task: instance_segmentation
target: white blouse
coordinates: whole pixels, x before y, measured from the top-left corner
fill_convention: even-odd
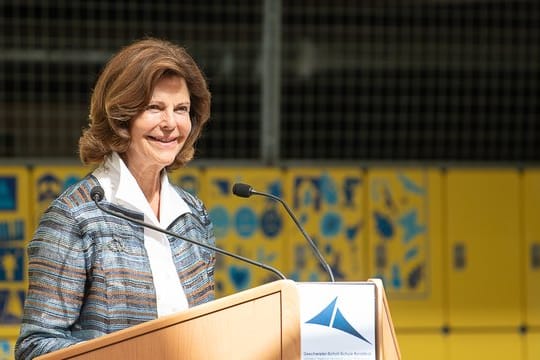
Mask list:
[[[161,228],[166,229],[176,218],[182,214],[190,212],[189,208],[183,199],[177,193],[169,182],[166,171],[162,171],[161,180],[160,207],[160,220],[157,219],[137,182],[123,161],[117,153],[113,153],[104,163],[93,172],[104,190],[105,198],[111,203],[144,213],[144,221]],[[179,279],[173,260],[169,243],[166,235],[152,229],[144,228],[144,244],[148,255],[156,293],[158,317],[189,308],[185,293]]]

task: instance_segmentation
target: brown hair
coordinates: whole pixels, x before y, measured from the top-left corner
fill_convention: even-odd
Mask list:
[[[181,47],[164,40],[148,38],[134,42],[121,50],[109,60],[98,79],[91,97],[89,120],[89,127],[84,130],[79,140],[79,154],[83,164],[98,164],[104,161],[105,157],[113,152],[124,153],[130,145],[129,122],[143,111],[151,99],[155,84],[164,76],[176,75],[185,79],[190,94],[191,108],[190,113],[192,129],[182,149],[167,169],[172,170],[183,166],[192,159],[195,151],[194,145],[210,115],[210,95],[204,75],[190,55]]]

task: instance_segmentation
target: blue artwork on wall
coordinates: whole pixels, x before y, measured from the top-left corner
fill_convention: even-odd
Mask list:
[[[24,277],[24,248],[0,248],[0,281],[23,281]]]
[[[15,177],[0,177],[0,211],[13,211],[17,209],[17,189],[16,187],[17,183]]]

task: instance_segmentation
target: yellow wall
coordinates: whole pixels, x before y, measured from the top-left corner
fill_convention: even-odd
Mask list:
[[[283,197],[330,264],[338,281],[361,280],[376,276],[383,278],[404,359],[538,359],[540,330],[540,169],[492,169],[374,168],[365,170],[352,167],[251,168],[188,168],[171,174],[171,180],[201,197],[213,219],[219,247],[279,268],[289,278],[300,281],[327,281],[328,277],[318,264],[311,249],[280,204],[263,197],[239,198],[230,194],[230,189],[235,182],[249,183],[257,190]],[[30,169],[19,167],[0,167],[0,360],[11,358],[13,343],[17,335],[26,285],[25,247],[42,212],[55,196],[90,171],[82,167],[42,167]],[[216,274],[217,295],[223,296],[273,280],[274,276],[267,271],[218,255]]]

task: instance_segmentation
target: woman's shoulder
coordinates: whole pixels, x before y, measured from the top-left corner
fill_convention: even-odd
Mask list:
[[[89,174],[77,182],[68,187],[57,197],[56,201],[64,204],[69,207],[76,207],[93,201],[90,195],[91,191],[95,186],[99,186],[99,183],[96,177],[91,174]]]

